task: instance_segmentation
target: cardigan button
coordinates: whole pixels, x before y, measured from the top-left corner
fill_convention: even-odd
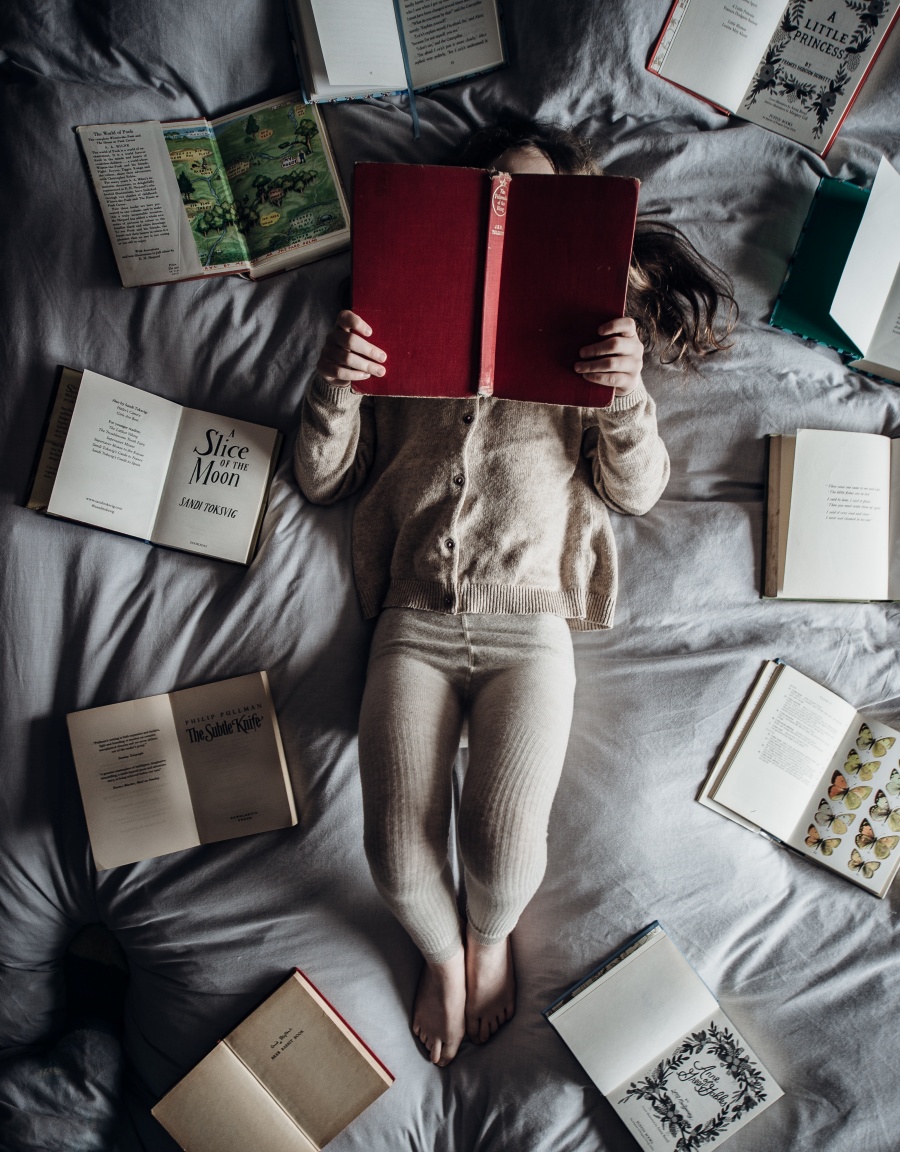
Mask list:
[[[467,412],[463,417],[463,422],[467,424],[471,424],[474,418],[473,413]]]
[[[454,479],[453,483],[459,487],[463,486],[465,477],[462,475],[457,475]]]
[[[453,539],[446,539],[446,545],[447,549],[452,551],[455,547],[455,543]]]
[[[445,595],[443,599],[444,605],[448,607],[452,605],[453,601],[453,597],[450,595]]]

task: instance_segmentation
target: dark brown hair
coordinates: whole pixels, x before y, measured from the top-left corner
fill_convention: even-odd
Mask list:
[[[731,280],[724,272],[701,255],[679,229],[666,222],[638,216],[626,298],[626,314],[634,317],[642,342],[665,363],[688,363],[729,346],[728,339],[739,314]],[[453,156],[453,163],[473,167],[490,168],[509,149],[533,148],[544,154],[557,174],[582,175],[602,174],[594,143],[554,123],[509,119],[475,131]]]

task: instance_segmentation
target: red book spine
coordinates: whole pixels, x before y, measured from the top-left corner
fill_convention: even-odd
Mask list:
[[[508,192],[511,178],[508,173],[497,173],[491,179],[487,242],[484,275],[480,360],[478,384],[478,394],[482,396],[493,395],[498,311],[499,304]]]

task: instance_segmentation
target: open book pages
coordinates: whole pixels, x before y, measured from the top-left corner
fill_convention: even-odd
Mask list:
[[[317,1152],[390,1087],[394,1078],[304,975],[297,971],[159,1102],[152,1113],[180,1145],[191,1152],[307,1152]]]
[[[73,712],[66,717],[96,867],[102,870],[207,843],[295,825],[298,819],[266,672],[256,673],[147,698]]]
[[[833,300],[831,316],[864,354],[850,365],[900,383],[900,175],[883,156]]]
[[[255,548],[282,435],[276,429],[192,409],[94,372],[63,369],[41,452],[28,508],[166,546],[239,563],[248,563]]]
[[[123,283],[126,287],[238,272],[257,278],[325,256],[350,244],[349,215],[323,122],[316,109],[292,94],[217,119],[82,126],[78,128]]]
[[[766,663],[698,797],[701,803],[747,827],[760,830],[879,896],[884,896],[900,864],[900,755],[899,733],[887,725],[864,718],[843,699],[780,661]]]
[[[744,5],[726,0],[675,0],[648,66],[650,70],[725,110],[822,153],[826,153],[900,10],[900,0],[835,5],[831,0],[759,0]]]
[[[766,531],[764,596],[791,599],[820,600],[892,600],[900,598],[900,441],[869,433],[802,429],[794,436],[782,435],[769,437],[769,464],[766,502]]]
[[[425,5],[415,0],[355,0],[287,0],[294,27],[298,58],[308,95],[312,101],[360,97],[384,93],[396,93],[410,88],[421,90],[494,69],[506,62],[497,0],[439,0]]]
[[[719,1007],[716,1000],[657,922],[627,944],[543,1013],[642,1146],[650,1152],[683,1147],[686,1137],[703,1133],[703,1147],[715,1148],[781,1095],[781,1090]]]

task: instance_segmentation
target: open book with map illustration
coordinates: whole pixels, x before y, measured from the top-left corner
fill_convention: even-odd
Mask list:
[[[282,435],[275,429],[190,408],[93,372],[63,368],[28,503],[28,508],[169,547],[244,564],[249,562],[255,550]]]
[[[900,173],[882,156],[871,190],[826,176],[820,182],[771,317],[770,324],[830,346],[851,357],[850,366],[900,384]]]
[[[899,0],[762,0],[675,0],[647,69],[725,111],[777,133],[824,155],[830,146],[900,11]]]
[[[784,1094],[659,923],[655,922],[627,943],[543,1012],[645,1152],[684,1149],[715,1149]]]
[[[392,1085],[394,1077],[314,985],[298,970],[224,1039],[153,1108],[152,1113],[184,1150],[195,1152],[318,1152]]]
[[[763,591],[764,597],[805,600],[864,601],[900,600],[900,440],[873,433],[802,429],[795,434],[769,436],[765,555]]]
[[[102,870],[208,843],[292,826],[298,822],[277,720],[265,671],[163,694],[69,713],[67,722],[96,868]]]
[[[254,279],[319,258],[349,246],[349,214],[324,127],[316,108],[290,94],[214,120],[194,119],[161,123],[157,121],[82,126],[77,129],[113,248],[123,286],[130,287],[230,273],[245,273]]]
[[[900,732],[874,720],[864,718],[843,699],[780,661],[765,664],[721,751],[698,798],[701,804],[790,847],[883,898],[900,865]]]

